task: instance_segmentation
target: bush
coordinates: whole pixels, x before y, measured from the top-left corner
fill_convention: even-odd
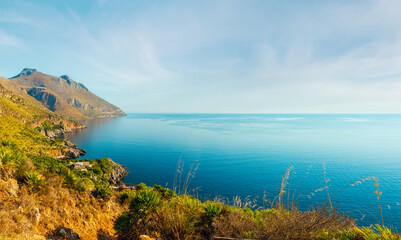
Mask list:
[[[158,209],[162,202],[160,198],[160,193],[149,188],[147,188],[137,192],[136,196],[131,200],[130,207],[130,211],[131,211],[133,215],[137,216],[142,219],[146,219],[151,217],[153,213],[155,213],[157,209]]]
[[[44,186],[44,182],[43,177],[39,174],[35,172],[31,171],[29,171],[25,173],[25,181],[24,181],[27,185],[28,189],[30,193],[37,191],[38,191]]]
[[[0,166],[4,164],[4,165],[8,164],[14,160],[14,157],[11,151],[6,150],[2,149],[0,149]]]
[[[114,229],[116,230],[119,235],[124,234],[128,232],[129,232],[130,229],[132,224],[131,221],[131,217],[129,213],[128,212],[124,212],[123,214],[118,217],[114,225]]]
[[[204,204],[204,214],[207,218],[211,220],[212,219],[216,217],[219,217],[223,209],[223,205],[222,205],[219,203],[210,201],[206,201]]]
[[[104,174],[108,174],[108,173],[112,172],[113,169],[111,161],[107,158],[104,158],[96,160],[97,164],[100,168]]]
[[[198,239],[198,228],[200,225],[200,214],[202,210],[202,204],[199,200],[187,195],[180,195],[182,196],[170,198],[168,202],[165,203],[160,211],[158,211],[158,216],[157,229],[162,235],[162,239]]]
[[[5,140],[0,140],[0,146],[8,147],[12,148],[16,148],[17,145],[11,140],[9,139],[3,139]]]
[[[121,192],[119,196],[120,202],[123,203],[129,201],[129,202],[136,196],[136,192],[134,191],[129,190],[125,190]]]
[[[178,195],[172,190],[167,188],[165,188],[159,185],[154,185],[154,187],[153,188],[160,193],[163,198],[168,199],[172,198],[173,197]]]
[[[112,196],[113,192],[113,191],[109,185],[107,184],[102,183],[97,185],[95,191],[94,190],[94,195],[98,198],[100,198],[106,201],[110,200]]]

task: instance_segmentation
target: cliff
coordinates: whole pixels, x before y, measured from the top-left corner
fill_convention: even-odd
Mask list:
[[[40,72],[35,69],[25,68],[17,75],[9,79],[11,85],[12,84],[40,102],[43,106],[52,111],[65,117],[71,117],[75,119],[81,119],[107,117],[113,117],[124,116],[125,114],[121,109],[90,92],[84,85],[73,80],[68,75],[63,75],[59,77],[46,74]]]
[[[113,161],[109,158],[107,158],[110,162],[113,170],[112,170],[110,174],[107,175],[108,182],[112,185],[121,185],[124,179],[128,174],[129,172],[126,167]]]

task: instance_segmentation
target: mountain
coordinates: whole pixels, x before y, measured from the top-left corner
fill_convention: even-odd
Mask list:
[[[106,117],[113,117],[124,116],[125,114],[121,109],[90,92],[83,84],[76,82],[66,75],[58,77],[42,73],[35,69],[25,68],[17,75],[9,79],[9,83],[6,85],[13,85],[13,88],[18,89],[33,97],[49,110],[65,117],[68,117],[76,119],[82,119]]]

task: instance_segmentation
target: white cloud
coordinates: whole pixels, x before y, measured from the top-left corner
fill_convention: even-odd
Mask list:
[[[62,71],[73,76],[101,95],[121,106],[127,111],[198,112],[340,112],[399,112],[401,108],[397,91],[401,90],[399,83],[401,75],[401,18],[398,12],[401,2],[393,0],[345,2],[344,1],[282,4],[277,2],[255,1],[184,2],[142,3],[127,1],[94,1],[92,6],[85,12],[69,8],[64,11],[48,5],[31,4],[0,10],[0,22],[7,23],[11,27],[0,33],[0,44],[23,44],[19,39],[24,39],[32,54],[23,56],[51,73]],[[7,64],[19,64],[16,60]]]

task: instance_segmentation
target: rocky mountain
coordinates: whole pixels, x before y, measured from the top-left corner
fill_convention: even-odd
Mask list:
[[[110,103],[90,92],[83,84],[76,82],[66,75],[58,77],[45,74],[40,72],[35,69],[25,68],[17,75],[9,79],[8,85],[13,85],[13,87],[28,94],[40,102],[43,106],[52,111],[63,116],[79,119],[106,117],[113,117],[124,116],[125,114],[122,110]]]

